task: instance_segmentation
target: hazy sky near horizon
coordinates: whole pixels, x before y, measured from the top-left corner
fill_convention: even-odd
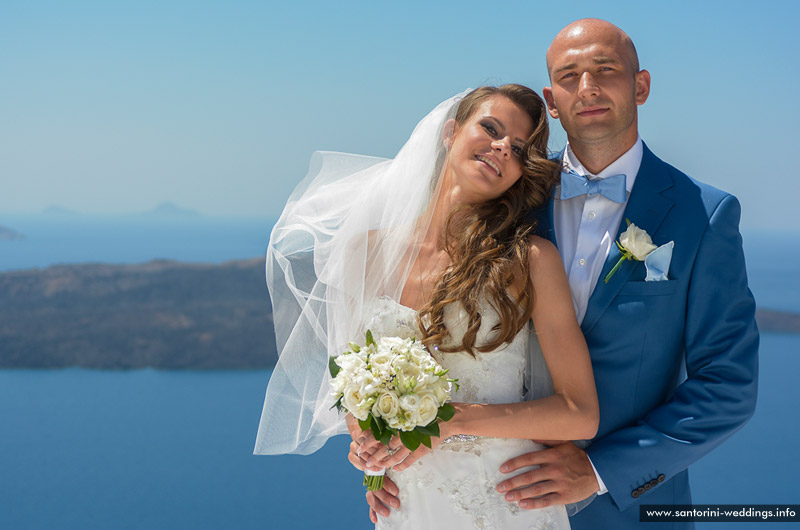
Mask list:
[[[544,54],[552,38],[565,24],[582,17],[607,18],[629,33],[637,46],[642,66],[652,73],[652,92],[640,113],[640,135],[657,155],[694,177],[735,193],[743,203],[743,228],[797,229],[793,221],[800,185],[789,158],[795,153],[800,111],[797,27],[800,1],[672,1],[567,2],[330,2],[94,0],[50,1],[3,1],[0,8],[0,223],[3,213],[39,211],[52,204],[87,213],[135,213],[167,200],[208,214],[277,216],[295,184],[304,176],[313,150],[333,150],[392,157],[420,118],[440,101],[468,87],[519,81],[539,91],[547,82]],[[566,138],[556,121],[551,147],[559,150]]]

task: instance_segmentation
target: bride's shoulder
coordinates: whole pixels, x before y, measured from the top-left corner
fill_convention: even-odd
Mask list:
[[[564,268],[560,255],[555,245],[550,241],[544,238],[537,236],[530,236],[529,240],[528,255],[529,268],[532,279],[536,280],[537,277],[547,277],[551,278],[555,275],[565,275]]]
[[[528,239],[528,255],[531,266],[541,261],[550,262],[554,260],[560,263],[561,261],[560,255],[556,247],[551,241],[536,235],[531,235]]]

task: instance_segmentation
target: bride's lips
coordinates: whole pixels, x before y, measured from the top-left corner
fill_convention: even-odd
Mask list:
[[[481,162],[494,172],[499,176],[501,175],[500,164],[495,160],[491,157],[484,155],[476,155],[476,159]]]

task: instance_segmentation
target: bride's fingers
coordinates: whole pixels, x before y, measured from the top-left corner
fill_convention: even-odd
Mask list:
[[[358,451],[358,446],[355,442],[351,442],[350,447],[350,451],[348,454],[348,459],[354,467],[358,469],[363,471],[366,465],[366,461],[362,458]]]
[[[382,466],[378,466],[376,467],[368,465],[367,460],[370,456],[369,454],[359,453],[359,445],[354,442],[351,442],[350,447],[350,451],[348,454],[348,459],[354,467],[362,471],[369,467],[371,469],[377,471],[384,468]]]
[[[382,450],[385,446],[371,436],[367,436],[365,440],[360,443],[359,450],[361,454],[367,454],[372,455],[377,453]]]
[[[402,447],[393,454],[384,459],[380,464],[386,468],[392,468],[400,463],[410,456],[411,452],[406,447]]]
[[[366,498],[372,512],[383,517],[388,517],[390,513],[389,508],[377,497],[376,492],[368,491],[366,494]]]
[[[402,471],[406,469],[412,465],[420,458],[426,454],[431,450],[424,446],[420,446],[419,448],[412,452],[400,462],[391,467],[396,471]]]
[[[383,490],[389,494],[395,497],[399,496],[399,490],[395,483],[388,476],[384,477]]]
[[[392,509],[396,509],[400,508],[400,504],[399,500],[396,495],[391,493],[384,488],[373,492],[373,495],[386,507]]]
[[[410,452],[402,443],[398,437],[395,437],[390,440],[389,444],[381,447],[374,453],[372,459],[374,464],[378,464],[385,468],[389,468],[400,462],[408,456]]]

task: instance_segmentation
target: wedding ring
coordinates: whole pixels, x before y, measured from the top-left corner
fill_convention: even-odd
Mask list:
[[[393,456],[398,450],[399,452],[399,447],[395,449],[391,449],[387,447],[386,452],[388,456]]]

